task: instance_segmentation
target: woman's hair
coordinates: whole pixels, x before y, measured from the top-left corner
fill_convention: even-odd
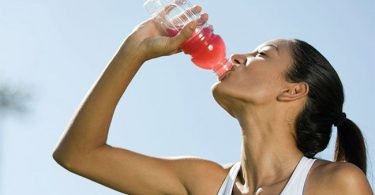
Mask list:
[[[326,148],[330,140],[333,123],[337,128],[337,136],[335,152],[335,161],[343,161],[350,162],[356,165],[366,174],[366,149],[362,133],[355,123],[346,117],[345,113],[343,113],[344,94],[342,84],[337,73],[324,56],[312,46],[302,40],[293,39],[291,42],[291,47],[293,63],[286,73],[286,77],[289,82],[306,82],[309,87],[308,97],[305,106],[297,118],[296,123],[296,138],[298,148],[302,151],[305,156],[312,157]]]

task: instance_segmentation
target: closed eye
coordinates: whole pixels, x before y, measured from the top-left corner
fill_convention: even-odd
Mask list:
[[[262,51],[257,51],[256,57],[261,56],[266,56],[266,53]]]

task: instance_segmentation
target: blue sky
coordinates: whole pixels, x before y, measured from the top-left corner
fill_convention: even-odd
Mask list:
[[[53,161],[51,155],[54,147],[81,100],[133,27],[148,17],[141,0],[74,1],[70,0],[35,1],[17,0],[0,0],[0,81],[9,83],[31,93],[32,97],[29,102],[30,112],[23,116],[2,117],[0,127],[0,194],[6,195],[23,194],[46,194],[50,195],[83,194],[98,195],[119,193],[66,171]],[[330,1],[316,0],[255,1],[251,0],[211,1],[201,0],[200,3],[210,16],[210,22],[226,42],[229,54],[250,51],[263,42],[275,38],[299,38],[312,44],[326,56],[338,72],[344,85],[346,98],[344,109],[348,116],[361,127],[368,143],[369,167],[368,178],[374,187],[375,143],[374,106],[375,25],[375,1],[334,0]],[[240,144],[240,131],[237,122],[221,109],[212,98],[211,87],[216,80],[213,73],[194,67],[187,56],[179,54],[173,56],[156,59],[145,63],[133,81],[118,107],[111,128],[109,144],[130,149],[150,155],[161,156],[193,155],[213,160],[223,164],[239,160]],[[318,156],[332,160],[335,137],[333,135],[329,148]]]

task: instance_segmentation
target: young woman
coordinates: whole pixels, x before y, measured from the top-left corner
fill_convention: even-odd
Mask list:
[[[309,44],[298,40],[274,40],[264,43],[250,53],[233,55],[231,59],[236,66],[212,87],[215,100],[229,113],[238,120],[241,129],[242,139],[241,161],[230,167],[223,167],[214,162],[197,158],[172,158],[168,159],[146,156],[129,150],[113,147],[106,143],[112,117],[117,104],[133,77],[144,62],[150,59],[177,53],[181,44],[191,36],[197,24],[193,22],[188,25],[176,36],[171,38],[164,35],[158,23],[151,19],[137,27],[127,38],[85,99],[53,154],[56,161],[67,169],[73,172],[126,194],[182,194],[212,195],[219,194],[285,194],[296,195],[353,194],[370,195],[372,191],[366,177],[366,153],[363,138],[357,126],[346,117],[342,109],[344,98],[342,85],[336,72],[325,58]],[[330,138],[332,125],[338,126],[338,135],[336,153],[336,162],[313,159],[314,155],[326,148]]]

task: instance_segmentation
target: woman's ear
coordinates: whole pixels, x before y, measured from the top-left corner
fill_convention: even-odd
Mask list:
[[[293,101],[304,97],[307,96],[309,89],[309,88],[308,84],[304,82],[299,82],[301,83],[288,83],[286,87],[287,88],[282,89],[280,93],[277,98],[277,100],[282,101]]]

